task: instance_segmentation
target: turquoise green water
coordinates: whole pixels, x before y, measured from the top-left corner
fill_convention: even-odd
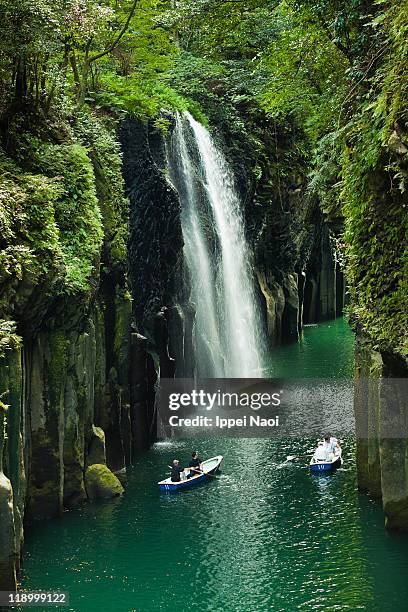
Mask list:
[[[354,335],[344,319],[339,317],[338,319],[317,325],[312,325],[305,328],[299,343],[286,345],[272,352],[268,366],[267,375],[273,377],[312,378],[322,379],[327,378],[345,378],[354,376],[354,360],[353,356],[354,344]]]
[[[123,498],[68,513],[61,519],[37,525],[27,536],[23,584],[26,588],[66,590],[70,592],[70,609],[80,612],[102,610],[150,612],[155,611],[183,612],[188,610],[242,612],[338,610],[363,610],[383,612],[408,609],[408,537],[387,534],[383,527],[383,517],[380,507],[356,489],[352,440],[345,441],[345,467],[331,476],[311,475],[302,460],[282,465],[287,455],[306,451],[314,444],[311,440],[245,439],[214,439],[200,441],[200,453],[206,457],[221,453],[225,456],[221,476],[202,486],[174,495],[160,494],[155,482],[164,475],[166,465],[176,456],[185,462],[192,449],[189,441],[159,443],[141,457],[130,475],[126,494]],[[280,348],[273,357],[276,375],[313,376],[346,375],[352,366],[352,337],[342,321],[306,329],[302,345]]]

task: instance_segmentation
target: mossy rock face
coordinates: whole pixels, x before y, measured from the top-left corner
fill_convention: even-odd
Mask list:
[[[100,464],[93,464],[87,468],[85,475],[85,484],[88,497],[91,501],[97,499],[109,499],[123,494],[124,490],[119,480],[109,469],[106,465]]]

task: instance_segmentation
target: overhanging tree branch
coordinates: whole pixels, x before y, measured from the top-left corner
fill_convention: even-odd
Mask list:
[[[95,55],[89,57],[89,63],[93,62],[103,57],[113,51],[120,41],[123,36],[126,32],[129,26],[131,20],[135,12],[137,4],[139,0],[134,0],[130,11],[125,23],[119,33],[115,40],[103,51]]]

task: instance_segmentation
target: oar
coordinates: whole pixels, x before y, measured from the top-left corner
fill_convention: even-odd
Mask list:
[[[196,470],[193,468],[189,467],[190,471],[192,471],[198,473],[204,473],[204,472]],[[171,469],[172,469],[172,466],[167,466]]]
[[[207,473],[203,471],[199,471],[192,468],[188,468],[193,472],[194,472],[198,474],[205,474],[206,476],[215,477],[217,476],[214,474]],[[172,466],[167,466],[171,469],[172,469]]]
[[[206,476],[215,477],[217,476],[214,474],[207,473],[203,471],[199,471],[194,469],[195,468],[190,468],[191,471],[196,473],[199,474],[205,474]]]
[[[285,463],[292,460],[300,458],[309,457],[313,450],[312,450],[308,452],[308,453],[295,456],[287,456]]]

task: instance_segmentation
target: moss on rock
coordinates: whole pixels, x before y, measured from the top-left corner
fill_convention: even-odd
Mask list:
[[[123,494],[124,490],[119,480],[109,469],[106,465],[100,464],[93,464],[87,468],[85,475],[85,484],[88,497],[91,501],[97,499],[109,499]]]
[[[128,223],[128,201],[124,194],[124,183],[122,175],[122,159],[119,144],[116,138],[114,126],[106,125],[90,113],[85,112],[78,117],[74,128],[76,136],[86,148],[93,165],[96,191],[101,211],[104,230],[104,264],[110,271],[115,270],[122,274],[125,269],[127,257]]]

